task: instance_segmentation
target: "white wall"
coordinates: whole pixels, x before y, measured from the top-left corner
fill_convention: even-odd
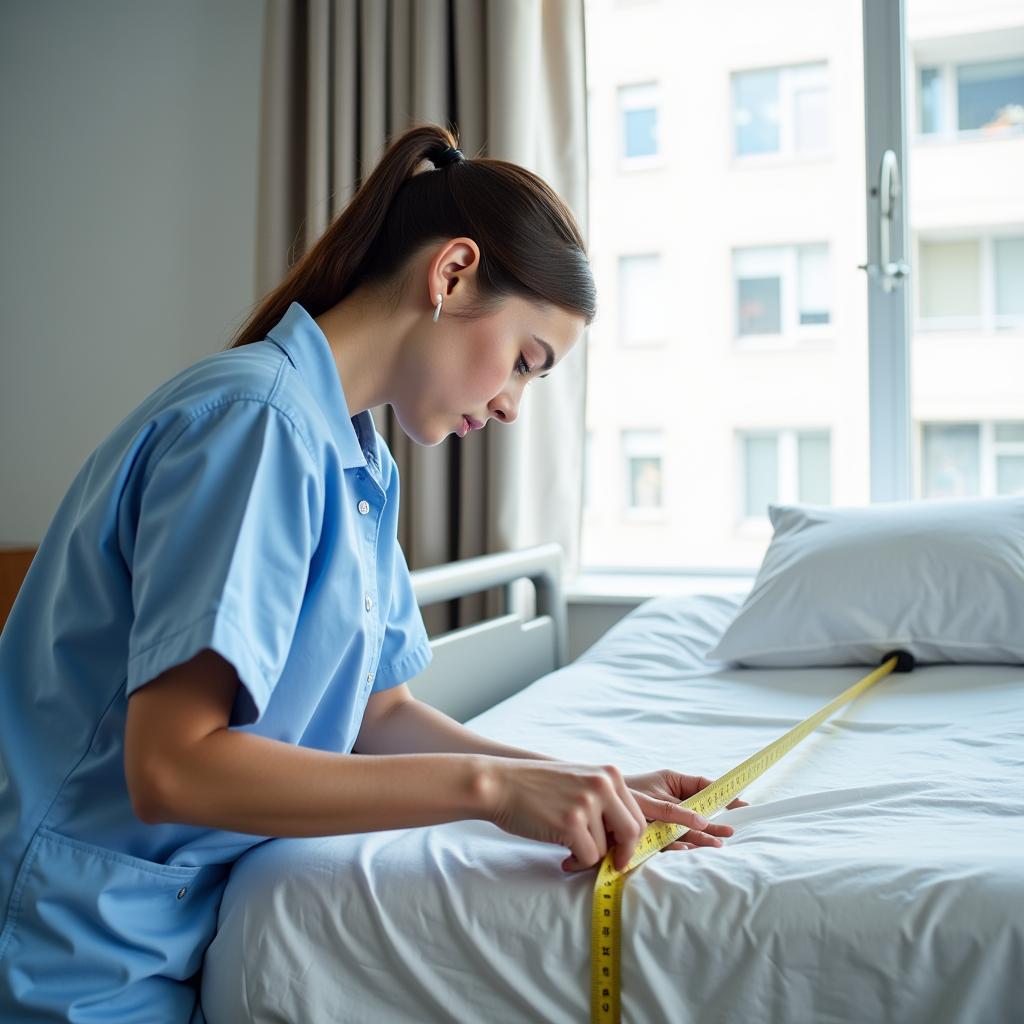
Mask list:
[[[66,488],[89,453],[145,395],[180,369],[225,345],[253,303],[260,66],[264,0],[4,0],[0,6],[0,543],[38,544]]]

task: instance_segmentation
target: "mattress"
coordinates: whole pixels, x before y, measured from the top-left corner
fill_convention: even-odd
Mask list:
[[[823,725],[741,794],[751,805],[715,815],[736,829],[720,848],[661,852],[635,871],[625,884],[622,919],[622,1017],[629,1024],[670,1021],[1004,1022],[1024,1017],[1024,666],[938,665],[887,677]],[[234,867],[202,974],[202,1006],[209,1022],[584,1021],[589,1015],[589,924],[594,871],[566,875],[559,867],[566,849],[510,836],[486,821],[464,821],[423,828],[313,839],[272,840],[249,851]],[[654,598],[637,608],[581,657],[467,723],[480,734],[568,760],[616,764],[627,773],[666,768],[715,778],[795,725],[869,671],[869,667],[785,670],[725,668],[704,658],[742,603],[742,594]]]

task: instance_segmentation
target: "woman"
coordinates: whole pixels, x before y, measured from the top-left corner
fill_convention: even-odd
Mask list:
[[[591,869],[612,846],[624,865],[648,819],[674,820],[692,827],[676,848],[716,845],[731,832],[676,806],[708,781],[665,771],[625,779],[615,767],[565,763],[487,740],[412,698],[405,683],[430,661],[430,649],[397,539],[399,475],[368,410],[387,402],[408,436],[425,446],[496,420],[514,422],[526,383],[557,367],[596,313],[594,287],[581,236],[567,207],[541,179],[506,161],[464,158],[445,129],[425,124],[398,137],[344,212],[255,311],[231,347],[183,371],[144,400],[89,457],[61,504],[41,544],[0,641],[0,990],[0,1019],[200,1021],[195,984],[230,864],[265,837],[332,835],[483,817],[508,832],[569,848],[565,870]]]

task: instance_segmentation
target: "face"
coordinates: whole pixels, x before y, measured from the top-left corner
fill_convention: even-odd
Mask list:
[[[392,406],[405,433],[420,445],[436,445],[450,434],[464,436],[468,432],[464,416],[483,427],[492,420],[502,425],[515,422],[527,387],[554,371],[581,336],[586,322],[582,316],[549,304],[539,307],[520,297],[508,297],[494,312],[474,320],[445,314],[460,302],[465,303],[472,297],[466,285],[471,278],[464,265],[454,284],[447,278],[443,287],[435,284],[433,294],[444,295],[439,320],[433,323],[433,306],[428,307],[408,345],[401,400]],[[448,254],[467,259],[472,253],[467,252]]]

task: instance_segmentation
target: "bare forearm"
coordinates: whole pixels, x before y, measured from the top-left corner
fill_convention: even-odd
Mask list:
[[[400,703],[376,721],[364,723],[354,746],[360,753],[383,755],[441,753],[473,754],[536,760],[558,760],[546,755],[499,743],[477,734],[436,709],[415,699]]]
[[[324,752],[225,729],[213,733],[191,747],[173,768],[165,765],[148,789],[153,799],[143,816],[148,822],[169,821],[268,836],[315,836],[417,826],[488,816],[491,776],[486,757],[429,754],[371,757]]]

